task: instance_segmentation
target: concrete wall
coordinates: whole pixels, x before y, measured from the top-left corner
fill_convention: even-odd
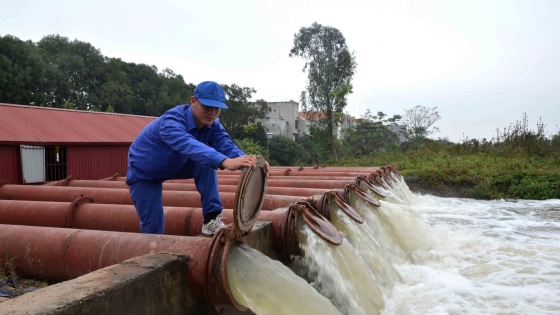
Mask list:
[[[202,315],[208,315],[212,314],[205,302],[196,299],[188,284],[188,272],[187,263],[188,257],[176,254],[158,253],[134,258],[123,262],[85,275],[78,278],[49,286],[0,303],[0,314],[7,315],[79,315],[127,314],[142,315],[173,315],[177,314]],[[273,259],[278,259],[272,240],[272,223],[264,221],[257,221],[252,233],[240,239],[245,243]],[[231,315],[252,315],[251,310]]]

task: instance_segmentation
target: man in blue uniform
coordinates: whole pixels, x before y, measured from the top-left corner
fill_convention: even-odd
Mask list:
[[[169,179],[185,179],[194,178],[197,189],[201,196],[204,220],[202,233],[211,236],[224,226],[220,215],[223,209],[218,190],[216,168],[237,170],[243,167],[251,167],[256,165],[256,157],[246,155],[234,144],[226,131],[219,121],[218,117],[222,108],[227,109],[224,90],[216,82],[206,81],[197,85],[189,104],[183,104],[169,110],[145,127],[140,133],[129,149],[127,183],[130,187],[130,194],[140,219],[141,233],[164,234],[164,220],[162,200],[162,182]]]

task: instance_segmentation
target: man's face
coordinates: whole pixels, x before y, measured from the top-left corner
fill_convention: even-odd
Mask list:
[[[218,117],[222,109],[215,107],[206,106],[198,102],[200,101],[193,96],[192,95],[191,100],[192,112],[196,123],[198,128],[212,124]]]

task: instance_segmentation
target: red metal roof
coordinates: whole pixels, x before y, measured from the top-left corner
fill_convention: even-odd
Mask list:
[[[83,111],[60,109],[32,106],[28,106],[0,103],[0,144],[104,144],[128,144],[132,143],[141,130],[149,123],[155,119],[154,117]]]

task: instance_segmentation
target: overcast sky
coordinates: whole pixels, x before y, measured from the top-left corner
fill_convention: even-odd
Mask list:
[[[358,65],[353,82],[354,88],[346,111],[358,118],[368,109],[394,115],[418,105],[437,107],[442,119],[435,124],[442,130],[433,137],[446,137],[454,141],[468,138],[490,138],[526,113],[532,128],[541,116],[551,134],[559,131],[560,121],[560,0],[482,0],[398,1],[394,0],[284,1],[273,0],[251,1],[132,1],[122,0],[100,1],[50,1],[0,0],[0,35],[12,35],[24,40],[38,41],[46,35],[55,34],[91,43],[107,56],[120,58],[124,61],[154,65],[160,69],[169,68],[184,77],[186,82],[196,84],[205,80],[251,87],[257,90],[255,98],[271,101],[298,100],[301,91],[305,88],[306,74],[302,73],[303,59],[288,57],[294,34],[302,27],[308,27],[314,22],[339,29],[345,37],[349,48],[354,51]]]

